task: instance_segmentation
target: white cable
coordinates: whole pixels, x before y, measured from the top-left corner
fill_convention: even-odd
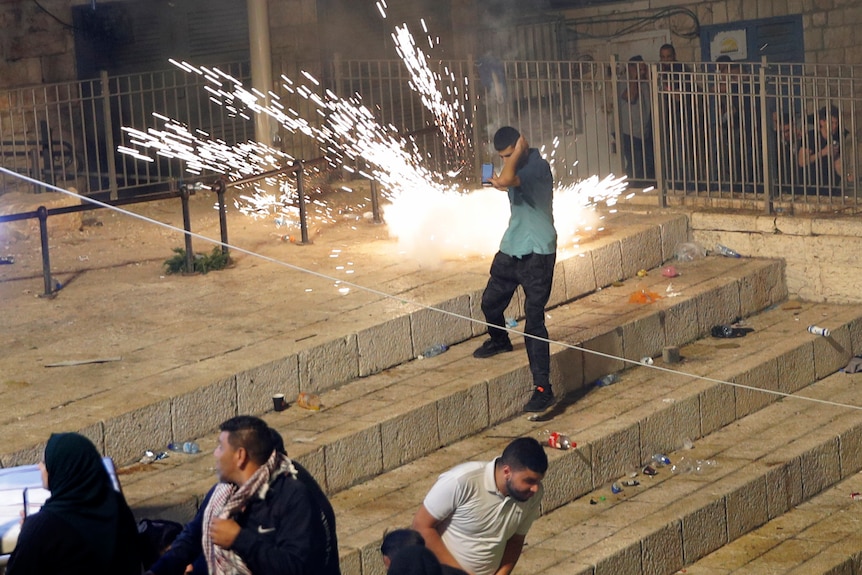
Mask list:
[[[101,207],[106,208],[173,231],[242,253],[300,272],[387,298],[475,323],[487,327],[495,327],[516,335],[520,335],[563,347],[672,374],[747,390],[760,392],[790,399],[802,400],[831,406],[862,410],[862,406],[857,406],[761,388],[688,373],[659,366],[642,364],[637,360],[633,360],[594,350],[521,332],[505,326],[498,326],[464,315],[393,295],[385,292],[308,269],[227,243],[162,222],[100,201],[14,172],[1,166],[0,172],[19,178],[30,183],[44,187]]]

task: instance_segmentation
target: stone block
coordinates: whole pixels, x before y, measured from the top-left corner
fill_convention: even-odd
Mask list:
[[[521,412],[524,405],[528,400],[533,387],[532,376],[527,365],[509,372],[489,379],[487,383],[488,389],[488,412],[489,424],[493,425],[509,418]]]
[[[674,345],[681,346],[696,340],[701,334],[697,318],[697,300],[693,298],[676,298],[672,300],[663,300],[667,302],[674,302],[663,304],[668,306],[661,316],[666,345]]]
[[[837,482],[841,476],[841,468],[839,458],[839,443],[837,437],[824,442],[820,442],[802,455],[801,460],[803,499],[807,500]]]
[[[622,340],[624,353],[623,358],[638,361],[644,357],[655,357],[661,354],[661,350],[665,345],[664,332],[661,319],[661,313],[652,313],[633,320],[622,325]]]
[[[276,393],[283,393],[287,401],[292,401],[299,394],[299,360],[297,355],[292,355],[237,373],[236,378],[236,408],[238,413],[251,414],[257,414],[264,413],[272,409],[272,395]]]
[[[642,269],[650,269],[660,266],[662,262],[661,253],[661,231],[656,225],[644,228],[633,234],[621,238],[620,243],[622,274],[621,278],[627,278],[636,276],[637,272]]]
[[[641,540],[642,554],[642,574],[647,575],[662,575],[668,572],[669,568],[683,567],[683,552],[682,545],[681,524],[680,520],[674,520],[655,530]]]
[[[328,483],[326,479],[326,472],[325,455],[323,447],[314,450],[306,452],[294,458],[290,451],[288,454],[293,459],[302,465],[315,479],[324,491],[331,492],[328,487]]]
[[[412,333],[414,356],[421,354],[423,350],[439,343],[453,344],[471,338],[473,334],[471,322],[456,316],[429,309],[420,309],[410,314],[410,328]],[[470,317],[471,312],[470,296],[462,295],[434,305],[437,309],[464,317]]]
[[[615,545],[616,549],[611,553],[601,555],[595,563],[594,575],[642,574],[642,557],[640,540],[636,542],[623,545]]]
[[[850,335],[851,347],[851,351],[853,355],[862,355],[862,318],[852,318],[848,324],[848,330]]]
[[[459,391],[445,396],[437,401],[438,425],[437,433],[441,445],[448,445],[466,436],[480,431],[489,425],[489,407],[488,382],[481,381],[468,385],[465,381],[465,387]]]
[[[413,358],[413,345],[410,328],[410,318],[406,316],[400,316],[359,331],[356,336],[359,356],[359,376],[363,377],[376,373],[393,366],[408,361]]]
[[[862,427],[854,427],[839,435],[838,439],[839,443],[839,457],[841,477],[845,477],[862,470]]]
[[[676,249],[678,245],[689,241],[689,222],[687,217],[683,216],[679,216],[671,219],[661,224],[661,254],[663,262],[668,261],[674,258]]]
[[[768,519],[771,520],[785,513],[794,507],[798,502],[802,501],[802,483],[800,463],[799,459],[789,461],[783,465],[774,466],[767,470],[766,476],[767,490],[767,505]]]
[[[635,424],[630,424],[618,429],[603,429],[598,437],[591,442],[591,464],[593,471],[594,488],[616,479],[641,463],[640,452],[640,439],[639,426]],[[619,427],[619,422],[613,422],[615,426]]]
[[[431,402],[426,405],[422,405],[391,419],[382,422],[380,426],[381,431],[383,466],[384,471],[389,470],[419,458],[440,447],[440,441],[438,433],[438,411],[436,402]]]
[[[380,473],[383,467],[381,431],[379,426],[372,426],[344,435],[341,439],[333,441],[325,445],[324,450],[326,469],[326,482],[329,492],[336,492],[351,486],[364,479]]]
[[[693,297],[697,310],[699,334],[708,334],[713,326],[723,324],[731,323],[740,317],[739,286],[738,282],[734,281],[715,285],[711,288]]]
[[[784,279],[784,263],[777,261],[770,265],[759,264],[760,268],[753,273],[748,273],[741,277],[739,282],[740,316],[746,317],[760,311],[773,304],[784,300],[787,296],[786,283]]]
[[[785,393],[794,393],[807,386],[815,380],[813,341],[800,346],[796,347],[782,354],[778,359],[778,389]]]
[[[625,277],[622,268],[622,258],[620,244],[619,242],[611,242],[604,245],[598,246],[592,249],[592,260],[595,279],[597,287],[605,287]]]
[[[567,300],[573,300],[595,291],[597,287],[596,280],[596,276],[593,266],[591,254],[588,252],[575,255],[563,260],[563,275],[565,279]]]
[[[137,460],[145,450],[160,446],[165,446],[172,440],[170,423],[171,419],[171,399],[162,400],[116,416],[104,421],[105,439],[105,455],[109,456],[120,462],[133,460]]]
[[[360,551],[356,549],[346,549],[340,546],[339,549],[339,562],[342,575],[363,575],[362,559]],[[378,561],[382,564],[382,560],[378,557]]]
[[[767,500],[767,487],[765,477],[758,474],[753,468],[749,468],[750,479],[728,493],[726,497],[728,524],[727,528],[729,540],[733,540],[745,534],[768,521]]]
[[[832,330],[830,337],[813,336],[815,375],[816,379],[821,379],[844,367],[852,356],[852,348],[849,329],[847,325]]]
[[[655,409],[640,421],[640,461],[648,461],[655,453],[669,453],[676,450],[681,446],[683,438],[695,438],[700,436],[700,401],[696,394],[678,400],[661,409]]]
[[[579,350],[568,348],[559,349],[557,352],[552,345],[551,352],[551,382],[558,396],[562,397],[566,394],[581,388],[585,385],[583,366],[584,362],[583,357],[583,352]]]
[[[593,488],[592,469],[590,463],[590,445],[580,446],[574,450],[549,452],[549,467],[543,481],[545,492],[542,503],[542,511],[544,515],[590,492]]]
[[[778,399],[777,394],[765,393],[757,390],[779,391],[778,362],[774,359],[770,359],[757,364],[732,378],[732,382],[744,387],[734,387],[736,398],[735,402],[737,418],[741,418],[759,410]]]
[[[238,414],[237,407],[237,389],[235,376],[231,376],[218,382],[198,388],[173,398],[171,408],[172,441],[180,442],[200,437],[216,430],[220,423]],[[272,403],[270,398],[270,408]]]
[[[701,405],[701,435],[705,436],[725,426],[734,421],[736,416],[735,395],[733,388],[722,385],[717,386],[709,386],[699,394]]]
[[[690,564],[714,551],[727,543],[727,513],[725,500],[721,498],[707,501],[701,506],[697,506],[693,511],[682,518],[682,532],[683,560],[685,564]]]
[[[623,356],[623,349],[622,328],[618,327],[607,333],[592,338],[582,343],[581,347],[585,350],[596,351],[611,357],[584,352],[584,382],[594,382],[605,375],[619,371],[626,367],[624,362],[614,358]]]
[[[554,273],[552,281],[551,291],[546,308],[551,308],[556,307],[565,303],[568,301],[566,290],[566,280],[564,272],[564,266],[562,261],[557,261],[555,265]]]
[[[300,390],[304,391],[317,392],[334,388],[359,376],[358,353],[356,335],[352,334],[340,337],[299,353]]]

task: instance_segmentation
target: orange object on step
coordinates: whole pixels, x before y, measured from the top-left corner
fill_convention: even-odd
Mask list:
[[[631,294],[629,299],[629,303],[635,303],[646,304],[653,303],[661,298],[661,296],[654,292],[649,292],[645,290],[639,290]]]

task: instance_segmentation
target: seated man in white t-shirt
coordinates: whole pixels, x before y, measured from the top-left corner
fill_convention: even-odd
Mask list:
[[[425,539],[426,547],[433,551],[441,563],[462,569],[474,575],[507,575],[512,571],[520,556],[526,535],[534,520],[539,516],[543,490],[541,482],[548,467],[547,457],[541,444],[533,438],[519,438],[509,444],[501,456],[493,461],[464,463],[441,475],[426,497],[413,519],[413,526]]]

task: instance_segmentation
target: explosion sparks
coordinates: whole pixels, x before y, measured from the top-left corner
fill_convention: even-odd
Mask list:
[[[304,83],[281,76],[283,92],[300,96],[312,104],[316,124],[308,120],[270,91],[268,98],[258,90],[245,88],[240,81],[216,68],[196,67],[186,62],[172,61],[177,67],[205,78],[210,100],[223,106],[230,114],[248,117],[250,113],[266,114],[290,133],[299,133],[314,139],[325,153],[328,165],[380,182],[384,197],[391,203],[385,209],[390,235],[399,239],[400,248],[422,263],[433,265],[447,258],[494,254],[507,221],[508,204],[504,193],[482,189],[464,194],[458,185],[446,185],[444,175],[425,168],[415,139],[401,135],[393,125],[381,125],[358,93],[345,99],[324,88],[312,74],[303,71]],[[148,162],[153,160],[140,150],[154,150],[158,155],[183,160],[189,173],[215,172],[237,179],[296,164],[296,160],[284,152],[252,141],[229,147],[224,141],[207,139],[208,135],[156,114],[166,129],[142,131],[124,127],[131,145],[118,150]],[[443,75],[431,71],[426,53],[418,48],[406,25],[398,26],[392,36],[400,56],[411,75],[410,87],[421,96],[422,103],[433,115],[448,147],[464,163],[469,141],[465,135],[470,132],[462,100],[467,88],[466,77],[460,85],[453,74],[446,69],[447,97],[443,96]],[[612,207],[626,187],[625,178],[595,176],[572,184],[556,184],[554,210],[561,251],[577,245],[581,236],[601,231],[601,218],[594,209],[600,202]],[[237,199],[239,211],[258,218],[277,213],[276,224],[289,225],[296,221],[295,188],[283,177],[279,195],[258,189]],[[378,7],[385,18],[386,3],[379,1]],[[554,149],[549,157],[553,169]]]

